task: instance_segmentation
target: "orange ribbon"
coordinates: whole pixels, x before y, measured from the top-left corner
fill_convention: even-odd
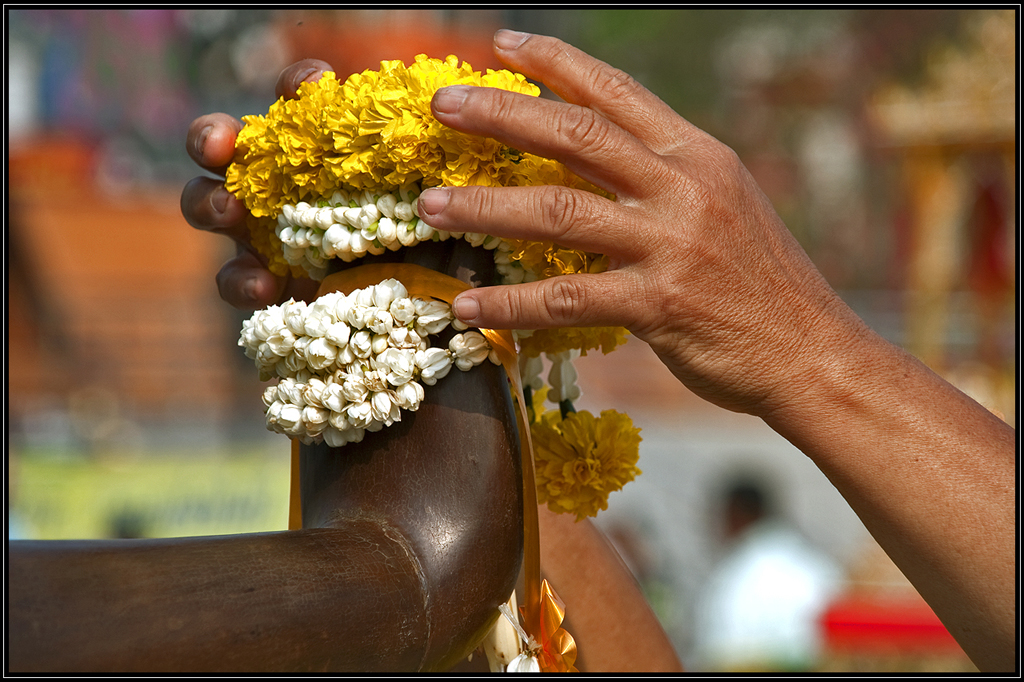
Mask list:
[[[571,635],[561,626],[565,615],[565,606],[546,579],[542,581],[541,592],[540,650],[536,655],[541,672],[579,672],[574,666],[577,655],[576,644]]]
[[[540,579],[539,525],[532,443],[525,400],[518,367],[518,356],[511,332],[506,330],[478,329],[488,341],[506,372],[519,407],[517,418],[521,439],[524,504],[524,604],[521,608],[525,630],[541,647],[537,660],[543,672],[575,672],[576,646],[572,636],[560,626],[564,618],[564,605],[547,582]],[[409,263],[374,263],[348,269],[328,275],[322,282],[316,296],[338,291],[347,294],[388,279],[396,279],[405,287],[410,297],[433,298],[451,305],[458,294],[471,288],[468,284],[433,270]],[[292,477],[289,528],[301,528],[301,505],[299,483],[299,440],[292,439]]]

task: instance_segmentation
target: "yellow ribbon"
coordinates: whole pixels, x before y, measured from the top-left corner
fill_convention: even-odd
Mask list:
[[[288,530],[297,530],[303,528],[302,517],[300,479],[300,440],[294,437],[291,441],[291,470]]]
[[[560,626],[564,618],[564,605],[546,580],[540,579],[539,525],[532,443],[525,400],[518,367],[518,358],[511,332],[506,330],[480,329],[494,351],[506,372],[519,407],[517,418],[521,440],[524,504],[524,604],[521,608],[526,632],[541,646],[538,662],[543,672],[575,672],[576,646],[572,636]],[[316,296],[338,291],[347,293],[393,278],[401,282],[411,297],[432,298],[451,305],[458,294],[471,288],[468,284],[433,270],[409,263],[374,263],[348,269],[328,275],[322,282]],[[292,439],[292,477],[289,528],[301,528],[301,505],[299,483],[299,440]]]

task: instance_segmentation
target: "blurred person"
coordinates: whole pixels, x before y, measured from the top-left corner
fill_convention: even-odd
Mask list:
[[[682,384],[719,407],[758,416],[820,467],[982,671],[1013,670],[1016,664],[1016,490],[1015,431],[901,349],[872,332],[827,284],[731,149],[690,124],[631,77],[554,38],[503,30],[494,35],[495,54],[509,68],[541,82],[564,101],[545,100],[487,88],[449,86],[435,92],[431,111],[441,124],[556,160],[613,195],[613,199],[559,187],[452,187],[429,189],[419,197],[420,217],[438,230],[486,232],[499,237],[550,241],[609,256],[607,272],[468,290],[455,299],[453,311],[466,325],[504,329],[622,325],[648,344]],[[239,308],[252,309],[315,293],[316,282],[274,277],[248,242],[243,206],[213,178],[198,178],[185,186],[181,210],[191,225],[235,238],[240,252],[217,273],[221,297]],[[211,114],[194,120],[187,137],[188,152],[206,170],[222,172],[232,158],[234,139],[243,124],[226,114]],[[299,82],[318,79],[330,66],[308,59],[285,70],[278,93],[293,96]],[[573,565],[588,567],[585,553],[562,557]]]
[[[720,671],[804,671],[814,669],[820,658],[820,616],[841,584],[841,570],[832,560],[809,545],[797,530],[785,521],[775,507],[774,497],[765,483],[750,475],[731,481],[715,501],[715,514],[727,552],[698,596],[694,629],[695,669]]]

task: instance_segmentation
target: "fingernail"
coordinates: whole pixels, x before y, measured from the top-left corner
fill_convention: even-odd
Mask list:
[[[493,40],[496,47],[503,50],[514,50],[524,43],[532,34],[522,32],[502,29],[496,32]]]
[[[442,211],[449,202],[450,194],[448,188],[431,188],[423,191],[419,198],[419,207],[421,211],[430,215],[436,215]]]
[[[469,92],[469,86],[461,85],[453,85],[438,90],[433,97],[433,108],[437,113],[453,114],[457,113]]]
[[[213,128],[211,124],[202,129],[197,138],[195,144],[195,154],[196,158],[203,158],[205,144]]]
[[[230,194],[224,187],[220,187],[214,191],[210,198],[211,204],[213,208],[217,213],[222,214],[225,212],[226,207]]]
[[[302,76],[299,78],[298,83],[309,82],[317,82],[322,77],[323,73],[321,70],[315,67],[311,67],[308,71],[304,72]],[[315,74],[315,78],[310,78],[314,76]]]
[[[453,302],[453,310],[455,314],[462,322],[473,323],[479,315],[480,311],[480,306],[475,297],[465,294],[460,294]]]
[[[241,292],[243,296],[245,296],[248,301],[253,302],[257,301],[259,290],[259,281],[257,277],[250,277],[244,281],[241,287]]]

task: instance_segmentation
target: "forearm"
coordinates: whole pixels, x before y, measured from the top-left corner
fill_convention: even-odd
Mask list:
[[[572,515],[554,513],[542,507],[539,514],[542,543],[541,550],[542,570],[566,606],[567,629],[576,640],[584,672],[670,672],[683,670],[681,664],[669,639],[644,597],[631,573],[609,542],[588,519],[577,523]]]
[[[861,333],[845,344],[830,343],[832,354],[822,353],[794,398],[765,418],[768,423],[808,455],[831,480],[893,560],[907,576],[981,670],[1013,670],[1015,646],[1015,431],[906,353],[870,333]]]

